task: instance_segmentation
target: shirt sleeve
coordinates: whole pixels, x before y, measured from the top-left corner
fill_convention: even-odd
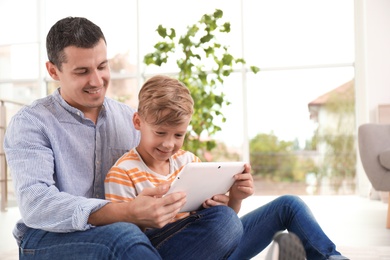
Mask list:
[[[88,229],[92,227],[88,222],[89,215],[105,205],[107,201],[100,199],[87,198],[80,195],[70,194],[59,189],[60,182],[58,177],[61,173],[56,171],[56,159],[52,149],[50,141],[45,132],[43,127],[37,118],[32,118],[27,115],[19,112],[11,121],[7,129],[4,144],[7,161],[13,181],[20,210],[23,222],[29,227],[54,232],[69,232]],[[77,173],[75,173],[73,178],[77,178]],[[79,185],[76,181],[74,185]]]

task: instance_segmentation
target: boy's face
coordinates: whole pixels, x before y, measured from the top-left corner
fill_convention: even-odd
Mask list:
[[[66,62],[62,63],[62,68],[61,72],[53,63],[47,62],[46,66],[49,73],[53,79],[60,81],[60,88],[61,95],[67,103],[74,107],[79,109],[85,113],[98,109],[102,106],[110,78],[110,72],[108,64],[106,44],[102,38],[99,43],[93,48],[80,48],[73,46],[66,47],[64,51],[66,58]]]
[[[148,164],[166,161],[182,147],[187,129],[191,119],[191,117],[189,117],[180,124],[175,126],[165,125],[158,126],[150,124],[146,122],[136,113],[135,114],[133,120],[135,128],[141,132],[141,138],[139,146],[138,145],[137,150],[141,155],[144,161]]]

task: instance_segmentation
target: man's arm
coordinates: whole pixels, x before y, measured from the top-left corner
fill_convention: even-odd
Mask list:
[[[4,144],[8,164],[12,176],[19,207],[23,221],[29,227],[55,232],[69,232],[91,228],[87,221],[90,213],[95,211],[109,202],[104,200],[87,198],[83,196],[90,187],[90,181],[86,181],[87,174],[81,174],[86,171],[78,168],[80,164],[76,159],[72,165],[63,159],[74,156],[75,151],[66,146],[75,142],[67,142],[66,135],[71,133],[57,121],[52,119],[52,114],[41,114],[26,108],[20,111],[11,121],[7,129]],[[86,158],[76,158],[84,162]],[[70,165],[67,170],[64,165]],[[69,186],[73,191],[69,192]]]

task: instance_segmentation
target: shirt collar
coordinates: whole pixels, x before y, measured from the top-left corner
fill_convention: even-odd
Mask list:
[[[52,94],[55,100],[58,101],[61,106],[68,111],[73,114],[75,114],[83,118],[84,118],[84,113],[80,110],[68,104],[61,95],[60,92],[60,88],[57,88]],[[107,101],[105,96],[102,107],[100,114],[104,113],[105,115],[106,111],[106,107]]]

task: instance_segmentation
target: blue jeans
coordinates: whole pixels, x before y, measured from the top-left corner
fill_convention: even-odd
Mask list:
[[[218,206],[202,210],[186,218],[167,225],[161,229],[152,229],[143,233],[136,225],[129,223],[117,223],[98,227],[85,231],[69,233],[55,233],[34,229],[29,229],[22,240],[19,253],[20,259],[34,259],[45,260],[62,259],[89,259],[93,260],[116,259],[138,259],[143,260],[164,259],[226,259],[235,249],[241,240],[243,231],[242,224],[236,213],[230,207]]]
[[[109,225],[102,226],[90,229],[86,231],[67,233],[56,233],[35,229],[29,229],[22,240],[19,251],[19,259],[37,259],[41,260],[68,259],[80,260],[127,259],[135,259],[139,260],[152,259],[161,259],[157,251],[151,244],[149,240],[139,228],[135,225],[127,223],[117,223]]]
[[[294,233],[299,237],[303,244],[306,252],[306,256],[308,260],[314,259],[318,260],[327,259],[332,255],[341,255],[336,249],[335,244],[329,239],[317,222],[310,209],[299,197],[290,195],[283,195],[272,201],[241,217],[241,219],[244,229],[243,237],[238,247],[229,259],[249,259],[255,256],[267,247],[270,243],[275,233],[279,231],[287,230]]]
[[[236,260],[250,259],[266,248],[272,240],[274,234],[281,230],[287,230],[295,233],[301,240],[305,248],[308,259],[326,259],[331,255],[339,255],[333,243],[324,233],[307,206],[298,196],[282,196],[251,212],[239,219],[233,210],[228,207],[220,206],[204,209],[186,218],[167,225],[161,229],[154,229],[148,230],[144,233],[135,225],[128,223],[118,223],[94,228],[86,231],[69,233],[54,233],[31,229],[27,232],[22,241],[20,252],[20,259],[143,259],[232,259]]]

